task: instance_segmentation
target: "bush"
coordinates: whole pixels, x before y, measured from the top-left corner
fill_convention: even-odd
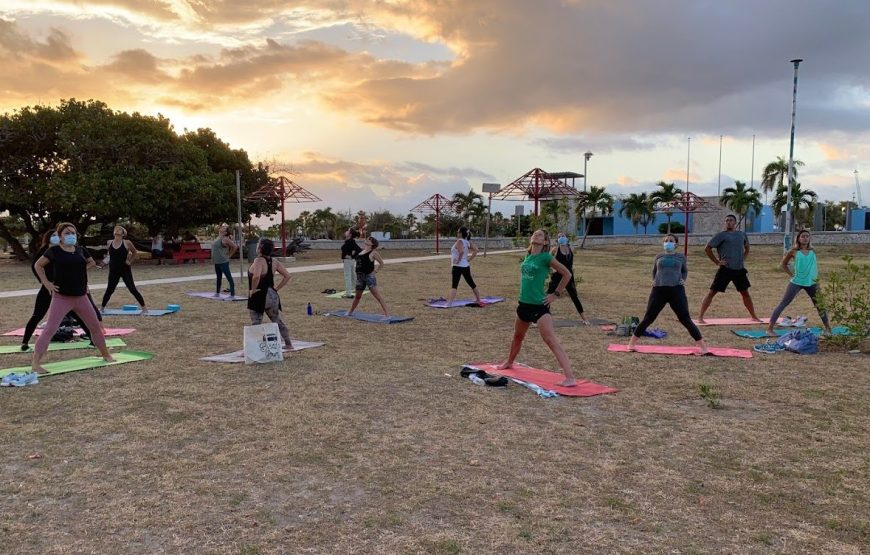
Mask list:
[[[852,334],[845,336],[833,336],[829,341],[849,349],[855,349],[870,332],[870,264],[857,265],[853,261],[853,257],[846,255],[841,258],[847,263],[845,268],[831,272],[824,286],[819,289],[818,299],[820,307],[826,310],[832,325],[841,325],[847,327]]]
[[[679,222],[672,221],[670,225],[671,233],[674,234],[684,233],[685,229],[684,225]],[[658,232],[661,234],[666,234],[668,226],[667,222],[658,225]]]

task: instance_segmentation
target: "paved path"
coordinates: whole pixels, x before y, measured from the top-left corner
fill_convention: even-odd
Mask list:
[[[215,273],[204,275],[186,276],[136,281],[136,287],[145,286],[211,280],[215,280]],[[338,270],[343,269],[343,263],[332,263],[295,267],[286,267],[290,273],[300,273],[317,271]],[[388,265],[395,264],[448,259],[450,254],[385,259]],[[37,295],[39,289],[27,289],[12,291],[0,292],[0,298],[11,298]],[[500,251],[489,251],[489,255],[503,254],[521,252],[520,250],[504,250]],[[88,285],[91,290],[102,290],[106,288],[106,283]],[[124,285],[122,281],[118,286],[123,289]]]

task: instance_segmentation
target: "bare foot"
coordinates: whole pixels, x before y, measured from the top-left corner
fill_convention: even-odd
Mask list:
[[[513,362],[511,361],[507,361],[503,363],[497,368],[502,369],[511,369],[513,366]]]
[[[105,362],[115,362],[116,360],[115,358],[110,355],[106,357],[103,357]]]
[[[573,387],[577,385],[576,379],[567,379],[567,378],[561,382],[558,383],[557,386],[566,387]]]
[[[706,323],[704,318],[702,317],[700,317],[695,321],[699,324],[704,324]]]
[[[634,336],[632,336],[627,346],[628,351],[633,352],[637,351],[636,350],[636,340]]]
[[[766,331],[766,335],[770,337],[772,337],[776,336],[775,332],[773,328],[769,327]]]
[[[709,354],[709,352],[708,348],[703,340],[696,342],[696,344],[699,349],[699,355],[703,356]]]
[[[32,367],[32,371],[38,374],[43,374],[47,373],[47,371],[43,366],[39,365],[35,365],[33,366]]]

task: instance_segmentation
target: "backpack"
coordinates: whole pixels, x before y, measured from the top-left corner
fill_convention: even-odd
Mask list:
[[[60,326],[52,337],[52,342],[67,342],[73,340],[75,335],[75,331],[73,327],[69,326],[64,326]]]
[[[799,354],[816,354],[819,350],[819,346],[818,337],[812,331],[805,329],[793,331],[777,339],[777,343],[783,346],[787,350]]]
[[[621,323],[616,326],[614,333],[618,336],[626,337],[632,335],[636,327],[639,325],[640,321],[638,317],[634,316],[628,316],[623,318]]]

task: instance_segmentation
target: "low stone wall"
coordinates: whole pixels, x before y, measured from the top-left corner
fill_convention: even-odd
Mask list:
[[[870,245],[870,231],[846,232],[813,232],[812,240],[815,245]],[[586,245],[591,247],[613,245],[653,245],[662,241],[662,234],[646,235],[598,236],[587,236]],[[399,240],[380,241],[380,247],[385,250],[418,250],[435,252],[435,239],[403,239]],[[751,245],[781,245],[784,237],[781,233],[748,233]],[[489,238],[487,246],[488,250],[498,250],[518,248],[511,237]],[[331,240],[311,240],[306,243],[314,250],[340,250],[343,241]],[[712,238],[712,234],[698,234],[689,236],[689,245],[704,245]],[[454,242],[452,238],[440,239],[440,251],[448,251]],[[483,239],[476,238],[475,243],[479,249],[483,251]],[[527,238],[523,238],[521,247],[526,245]],[[684,236],[678,233],[681,244]],[[579,243],[579,237],[575,244]]]

